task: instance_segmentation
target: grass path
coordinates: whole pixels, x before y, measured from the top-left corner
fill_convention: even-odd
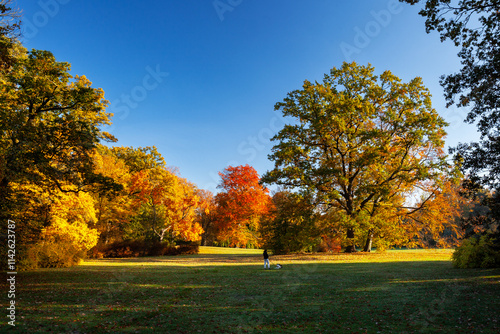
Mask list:
[[[187,256],[92,260],[76,267],[64,269],[39,270],[20,274],[17,329],[21,332],[40,333],[236,333],[500,333],[500,269],[478,270],[454,269],[450,263],[450,250],[394,251],[378,254],[324,254],[281,256],[271,256],[271,264],[281,263],[285,267],[281,270],[264,270],[261,251],[202,247],[199,254]]]

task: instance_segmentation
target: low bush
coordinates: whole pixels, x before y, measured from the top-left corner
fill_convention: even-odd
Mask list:
[[[336,237],[326,236],[328,235],[322,235],[321,238],[321,242],[317,248],[317,252],[330,252],[337,253],[341,251],[341,242],[340,238]]]
[[[195,243],[188,245],[182,245],[178,247],[180,254],[184,254],[189,255],[198,254],[199,252],[199,245]]]
[[[199,245],[195,243],[185,244],[178,246],[173,245],[170,243],[166,243],[138,240],[124,240],[126,241],[117,242],[107,245],[98,245],[92,250],[90,256],[94,258],[124,258],[129,257],[152,256],[174,255],[189,254],[197,254],[199,251]]]
[[[460,268],[489,268],[500,267],[500,250],[498,237],[491,234],[486,234],[482,235],[476,235],[464,240],[462,244],[456,249],[452,256],[452,260],[455,267]]]
[[[27,248],[20,264],[20,267],[25,270],[40,268],[59,268],[70,267],[79,263],[86,257],[86,252],[80,248],[76,247],[71,243],[46,243],[42,242],[31,246]]]

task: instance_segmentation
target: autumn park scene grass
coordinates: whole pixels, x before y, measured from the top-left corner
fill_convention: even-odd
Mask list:
[[[20,276],[20,330],[32,333],[56,332],[73,333],[359,333],[497,333],[500,329],[500,269],[454,269],[450,260],[451,250],[401,250],[367,254],[316,254],[271,256],[272,268],[278,263],[284,265],[281,270],[263,270],[260,250],[202,247],[199,254],[168,257],[90,260],[77,267],[62,269],[45,269],[25,273]]]
[[[500,333],[500,0],[230,1],[109,1],[57,0],[23,1],[27,15],[15,0],[0,0],[0,267],[7,278],[2,283],[2,333]],[[418,30],[438,34],[442,43],[432,44]]]

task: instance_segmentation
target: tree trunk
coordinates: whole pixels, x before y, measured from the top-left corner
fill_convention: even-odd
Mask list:
[[[347,231],[347,237],[349,241],[349,245],[346,247],[345,251],[346,253],[350,253],[357,252],[356,247],[355,249],[354,239],[355,235],[354,233],[354,229],[350,228]]]
[[[371,252],[372,245],[373,239],[373,232],[371,229],[368,233],[367,238],[363,251],[366,252]]]
[[[110,224],[111,225],[109,221],[106,224],[106,230],[104,236],[104,244],[107,245],[109,241],[110,228]]]
[[[8,216],[8,212],[10,211],[8,200],[10,191],[9,186],[9,181],[6,176],[0,179],[0,213],[1,221],[4,222],[11,217]]]
[[[204,246],[209,246],[209,239],[211,235],[211,222],[212,224],[211,220],[205,217],[205,218],[202,219],[202,227],[204,231],[204,232],[201,236],[201,245]]]

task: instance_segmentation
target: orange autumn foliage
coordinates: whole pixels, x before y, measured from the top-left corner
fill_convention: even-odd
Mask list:
[[[260,217],[269,213],[271,200],[268,189],[259,184],[260,178],[255,169],[248,165],[243,166],[229,167],[219,174],[221,178],[221,184],[217,187],[223,190],[216,196],[217,210],[217,217],[215,223],[218,239],[233,246],[259,245],[259,239],[258,234]]]
[[[469,200],[461,196],[460,191],[461,189],[459,184],[450,180],[444,180],[439,184],[424,184],[422,188],[428,195],[424,196],[418,205],[422,209],[416,210],[413,214],[409,214],[405,226],[407,232],[417,237],[418,242],[417,246],[428,246],[426,243],[430,240],[434,243],[430,246],[445,247],[453,247],[458,245],[460,240],[463,236],[463,230],[458,222],[459,218],[466,215],[473,203]]]

